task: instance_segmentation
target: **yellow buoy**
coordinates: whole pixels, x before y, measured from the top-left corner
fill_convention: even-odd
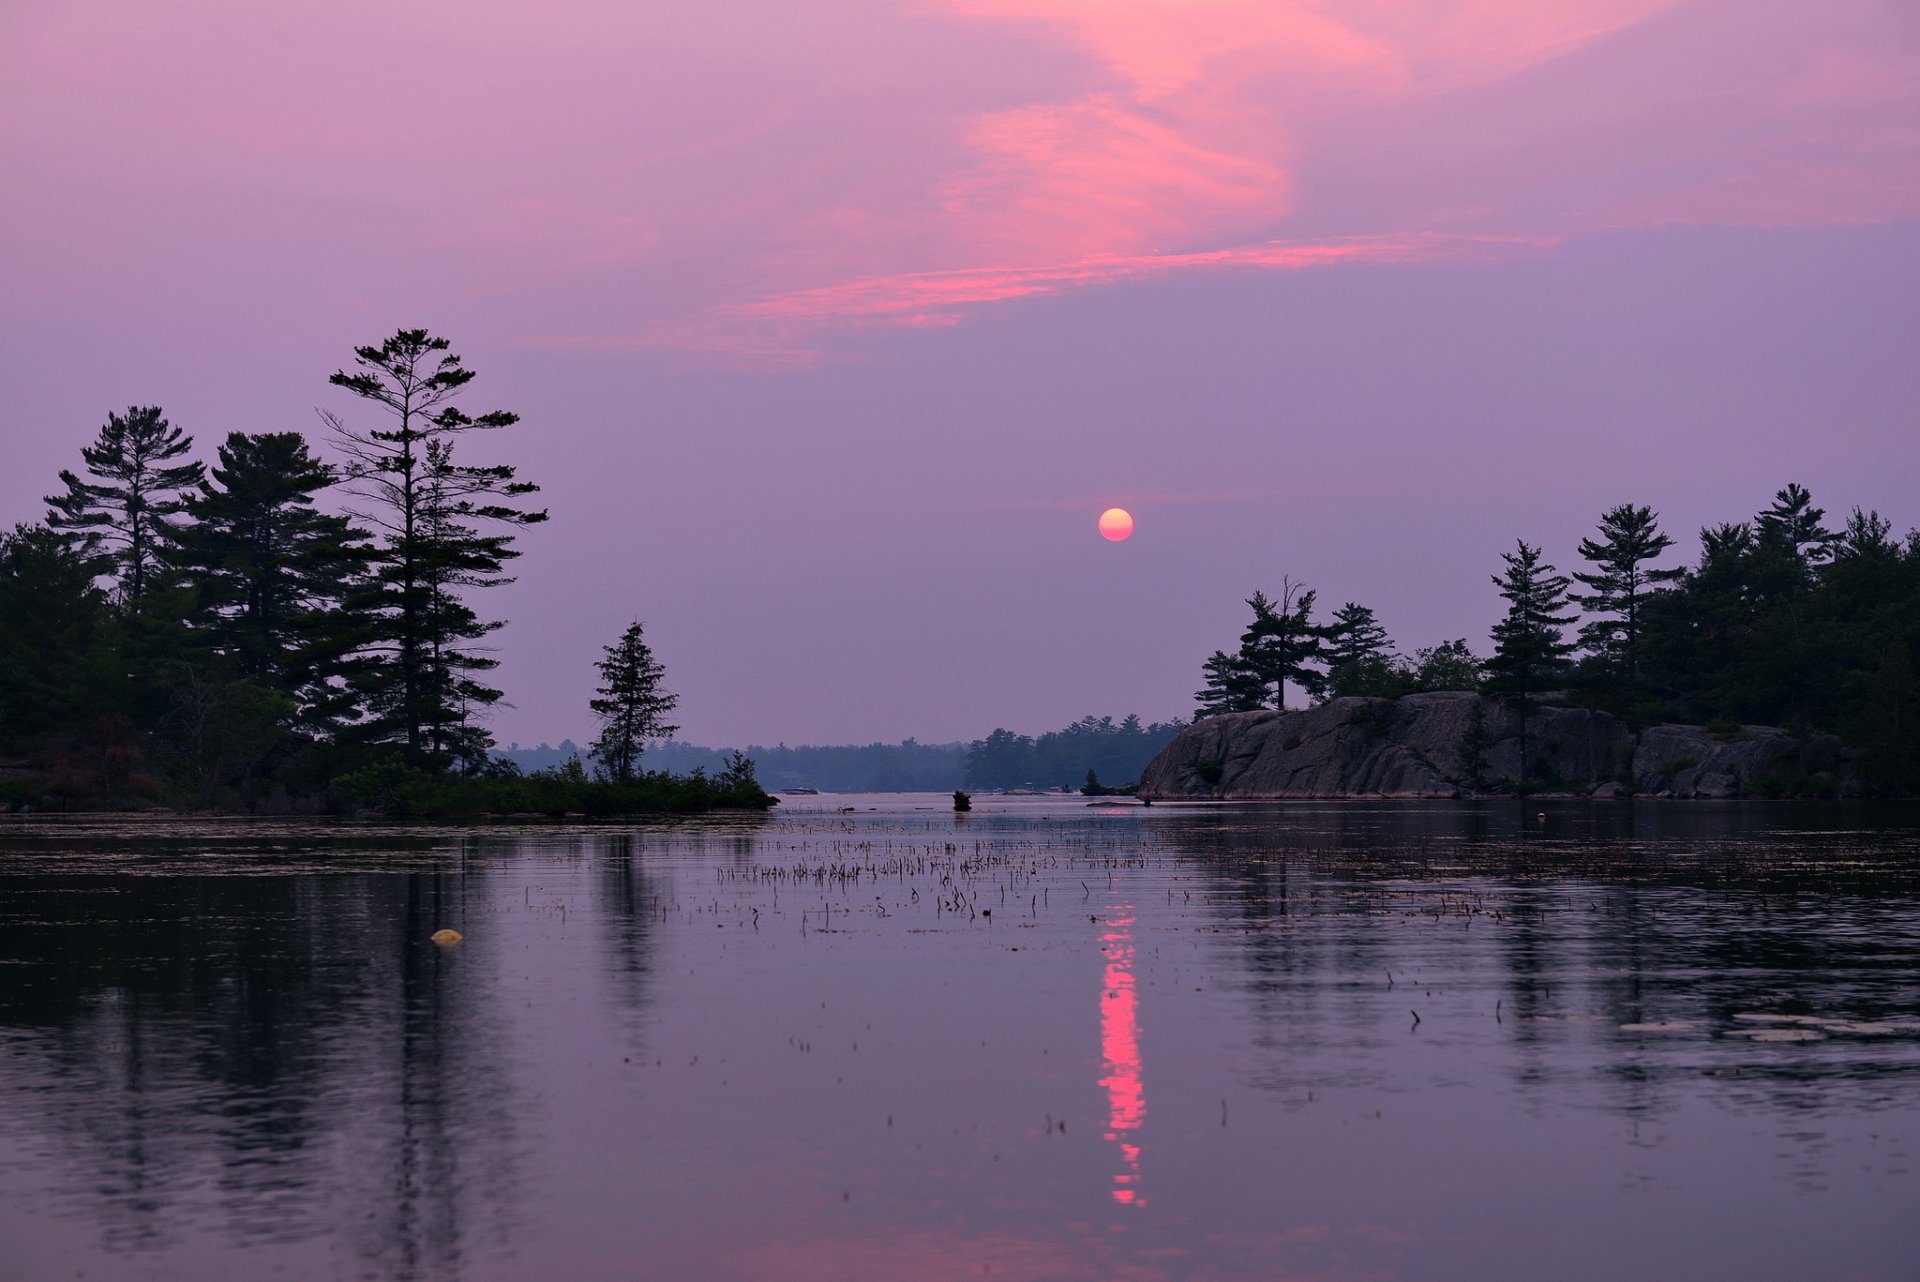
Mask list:
[[[443,928],[433,933],[430,937],[431,942],[442,945],[450,945],[461,941],[463,937],[461,933],[455,930]]]

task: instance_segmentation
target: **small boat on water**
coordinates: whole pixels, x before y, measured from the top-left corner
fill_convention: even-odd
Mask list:
[[[803,786],[797,786],[780,790],[786,795],[801,796],[813,796],[820,795],[820,790],[816,788]]]

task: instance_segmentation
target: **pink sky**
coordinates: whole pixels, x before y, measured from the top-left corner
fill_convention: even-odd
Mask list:
[[[1463,634],[1483,646],[1498,551],[1523,535],[1563,565],[1602,507],[1630,499],[1660,507],[1675,534],[1750,512],[1790,478],[1835,510],[1860,502],[1913,526],[1920,216],[1920,9],[1863,0],[1323,0],[816,0],[812,3],[104,3],[22,0],[0,8],[0,316],[0,520],[23,520],[112,408],[157,401],[206,447],[230,430],[310,429],[349,348],[408,324],[434,327],[481,371],[472,408],[512,407],[526,423],[497,449],[545,486],[555,520],[526,536],[521,583],[501,592],[505,740],[583,735],[590,660],[630,616],[646,619],[697,741],[949,738],[1053,726],[1089,711],[1184,715],[1204,655],[1236,635],[1245,595],[1286,575],[1375,607],[1407,648]],[[1100,541],[1092,520],[1113,502],[1134,506],[1140,533],[1123,546]]]

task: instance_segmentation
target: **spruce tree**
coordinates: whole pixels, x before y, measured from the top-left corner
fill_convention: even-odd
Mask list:
[[[1563,629],[1573,622],[1566,594],[1571,581],[1540,560],[1540,550],[1520,540],[1514,553],[1502,553],[1506,572],[1491,579],[1508,605],[1505,617],[1491,629],[1496,651],[1487,664],[1494,688],[1517,694],[1521,721],[1522,783],[1526,777],[1528,697],[1568,670],[1574,646],[1563,639]]]
[[[166,556],[193,592],[197,629],[210,647],[231,661],[240,673],[293,700],[302,725],[320,731],[352,712],[350,693],[339,682],[358,633],[348,611],[367,565],[366,537],[345,518],[317,510],[314,498],[337,479],[333,469],[313,456],[304,438],[294,432],[247,434],[235,432],[218,449],[218,462],[184,504],[191,521],[177,531]]]
[[[644,640],[642,624],[638,620],[629,625],[615,644],[605,647],[605,656],[595,664],[602,678],[595,697],[588,706],[599,720],[602,730],[589,749],[606,776],[622,783],[632,779],[648,739],[670,738],[680,727],[664,720],[678,703],[677,696],[665,692],[660,685],[665,671]]]
[[[1579,554],[1596,568],[1590,573],[1575,572],[1573,578],[1592,590],[1586,594],[1574,593],[1570,598],[1588,612],[1600,616],[1583,625],[1578,636],[1586,650],[1632,683],[1638,681],[1643,609],[1648,596],[1684,573],[1680,568],[1654,568],[1646,565],[1671,547],[1673,540],[1659,530],[1657,516],[1649,507],[1621,504],[1604,513],[1598,527],[1600,539],[1584,538],[1579,545]]]
[[[1315,666],[1323,662],[1324,631],[1310,621],[1316,593],[1284,578],[1281,598],[1277,603],[1258,591],[1246,602],[1255,615],[1241,639],[1240,662],[1265,687],[1273,687],[1275,708],[1285,712],[1285,686],[1291,680],[1310,696],[1320,694],[1325,689],[1325,674]]]
[[[136,612],[154,584],[160,550],[173,516],[182,511],[182,492],[200,481],[203,469],[199,462],[174,462],[189,453],[193,440],[168,423],[159,407],[131,406],[125,415],[111,414],[92,445],[82,448],[82,457],[91,481],[84,481],[69,469],[59,472],[66,491],[49,497],[48,527],[73,533],[86,556],[96,559],[97,572],[117,574],[121,602]]]
[[[449,342],[422,329],[400,330],[380,345],[355,348],[356,372],[337,371],[328,381],[382,408],[393,420],[387,428],[351,428],[333,413],[322,412],[347,460],[346,487],[366,504],[357,514],[378,531],[373,596],[363,615],[372,636],[359,658],[358,678],[374,714],[368,730],[373,739],[401,743],[412,760],[438,768],[457,758],[476,761],[489,739],[473,718],[502,696],[473,678],[497,663],[472,644],[501,625],[481,620],[466,600],[466,591],[511,582],[502,565],[516,555],[512,530],[547,519],[547,513],[518,505],[539,486],[517,479],[513,467],[465,465],[454,460],[455,443],[467,434],[511,427],[519,416],[502,410],[471,416],[452,402],[475,376],[449,349]]]

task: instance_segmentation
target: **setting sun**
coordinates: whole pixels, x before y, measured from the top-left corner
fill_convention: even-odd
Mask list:
[[[1104,511],[1098,519],[1098,529],[1105,539],[1116,542],[1126,540],[1134,530],[1134,520],[1131,514],[1123,508],[1113,507]]]

